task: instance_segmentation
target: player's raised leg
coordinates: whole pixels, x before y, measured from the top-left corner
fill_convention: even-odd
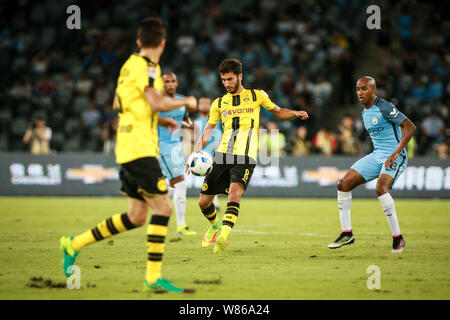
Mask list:
[[[63,236],[60,240],[60,244],[63,254],[63,268],[64,272],[67,277],[71,275],[68,271],[68,267],[74,264],[79,253],[83,247],[110,237],[113,235],[139,227],[145,224],[149,207],[146,202],[132,198],[128,198],[128,211],[125,213],[115,215],[107,219],[102,221],[95,227],[75,236]]]
[[[396,212],[395,203],[389,191],[392,186],[394,182],[394,178],[388,174],[380,174],[380,175],[377,181],[376,190],[377,195],[380,203],[384,212],[393,237],[393,246],[392,253],[402,252],[404,247],[406,243],[401,233],[397,216]]]
[[[239,212],[240,204],[241,199],[244,193],[244,187],[239,183],[230,183],[230,187],[228,195],[228,200],[227,207],[222,220],[222,229],[220,234],[217,238],[214,249],[214,253],[221,253],[228,243],[228,239],[229,235],[237,220]]]
[[[328,245],[329,249],[334,249],[339,248],[345,245],[352,244],[355,240],[352,232],[351,217],[352,195],[352,190],[359,185],[365,183],[365,180],[355,169],[351,168],[345,175],[345,176],[338,181],[337,190],[338,188],[337,195],[338,205],[340,222],[342,231],[336,240]]]
[[[199,205],[202,212],[205,217],[209,221],[211,225],[206,232],[202,240],[202,246],[207,247],[211,245],[214,241],[216,239],[217,235],[221,229],[222,223],[218,219],[217,215],[216,208],[213,202],[215,195],[200,194],[199,201]]]
[[[164,252],[165,238],[167,234],[169,218],[170,218],[172,212],[172,208],[167,194],[163,194],[150,197],[145,196],[145,199],[153,211],[147,230],[147,264],[144,285],[144,290],[163,290],[177,292],[182,292],[184,289],[174,286],[171,282],[166,279],[162,278],[161,272],[162,268],[162,260]]]

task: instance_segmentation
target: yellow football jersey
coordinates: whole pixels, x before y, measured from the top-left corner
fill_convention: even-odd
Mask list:
[[[270,110],[274,109],[276,106],[264,91],[244,88],[240,93],[233,95],[229,93],[219,98],[215,99],[211,107],[208,123],[215,124],[221,119],[223,131],[222,139],[216,151],[226,154],[231,154],[249,157],[256,160],[257,156],[260,107]]]
[[[157,157],[159,153],[158,140],[158,134],[157,130],[159,112],[152,112],[148,102],[144,95],[144,90],[147,86],[151,86],[162,92],[164,91],[164,84],[162,79],[160,66],[147,58],[136,53],[131,55],[122,67],[119,76],[116,89],[119,119],[119,125],[117,133],[116,158],[116,163],[126,163],[144,157]]]

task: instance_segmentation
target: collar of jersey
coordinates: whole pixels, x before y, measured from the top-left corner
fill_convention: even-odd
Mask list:
[[[376,98],[373,105],[369,108],[368,109],[364,108],[363,112],[368,111],[373,107],[376,106],[379,100],[379,97],[376,97]]]

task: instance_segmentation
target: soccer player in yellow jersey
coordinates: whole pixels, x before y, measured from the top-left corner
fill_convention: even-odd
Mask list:
[[[128,231],[145,224],[149,208],[153,211],[147,230],[147,248],[148,256],[144,287],[147,290],[184,291],[161,277],[162,259],[169,220],[172,210],[167,193],[167,186],[157,159],[159,153],[157,128],[158,124],[176,128],[178,124],[171,122],[162,123],[158,117],[160,111],[169,111],[185,105],[195,108],[197,103],[195,97],[188,97],[180,99],[173,99],[162,94],[164,86],[159,65],[159,60],[165,46],[165,31],[163,21],[158,18],[146,18],[139,24],[137,44],[140,49],[139,53],[132,54],[122,67],[118,79],[114,107],[119,112],[119,126],[117,135],[116,158],[117,163],[121,164],[120,177],[122,185],[121,190],[128,198],[128,212],[121,214],[117,214],[101,222],[95,227],[76,236],[62,237],[60,243],[63,254],[63,268],[66,276],[71,276],[70,266],[74,264],[76,258],[83,247],[121,232]]]
[[[199,199],[199,205],[204,215],[211,224],[204,236],[202,242],[202,247],[209,247],[215,240],[214,253],[221,253],[228,242],[228,236],[236,221],[238,216],[241,199],[247,187],[256,164],[258,143],[259,116],[261,106],[269,111],[279,119],[284,120],[299,118],[306,121],[308,114],[304,111],[297,111],[281,108],[274,104],[264,91],[244,88],[242,84],[242,63],[236,59],[226,59],[219,65],[219,71],[222,82],[228,93],[214,101],[210,110],[208,123],[194,148],[194,153],[202,150],[209,140],[211,134],[219,120],[222,119],[223,134],[221,142],[217,147],[211,172],[205,177]],[[216,194],[228,194],[227,208],[221,222],[218,221],[213,200]]]

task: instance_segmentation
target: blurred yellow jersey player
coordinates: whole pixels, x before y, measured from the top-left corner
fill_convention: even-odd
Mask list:
[[[167,186],[158,162],[158,137],[157,128],[158,124],[174,129],[178,129],[178,124],[164,119],[158,120],[159,111],[169,111],[185,105],[196,108],[197,101],[193,96],[180,99],[173,99],[162,94],[163,88],[159,60],[165,46],[165,30],[163,21],[158,18],[146,18],[139,24],[137,44],[140,49],[139,53],[131,55],[121,69],[117,85],[114,107],[119,113],[119,125],[116,150],[116,161],[121,164],[120,172],[121,190],[128,198],[128,210],[124,213],[118,213],[102,221],[93,228],[75,236],[63,236],[60,241],[63,257],[63,270],[68,278],[71,274],[71,268],[80,252],[84,247],[112,236],[145,225],[149,208],[153,210],[147,229],[147,263],[144,284],[145,290],[184,291],[161,276],[165,238],[172,209],[167,193]]]
[[[115,107],[119,114],[119,126],[117,134],[116,159],[117,163],[125,163],[137,159],[145,157],[157,157],[159,153],[157,128],[158,126],[158,112],[152,111],[146,98],[144,92],[147,87],[152,87],[163,93],[164,87],[160,66],[146,57],[135,53],[130,56],[121,69],[117,84]]]
[[[216,99],[213,103],[210,112],[208,123],[216,126],[220,118],[222,121],[223,135],[220,143],[216,150],[217,153],[232,154],[251,158],[249,162],[256,163],[258,144],[258,135],[260,106],[270,111],[276,107],[265,92],[261,90],[243,88],[240,92],[236,94],[228,93],[222,97]]]

